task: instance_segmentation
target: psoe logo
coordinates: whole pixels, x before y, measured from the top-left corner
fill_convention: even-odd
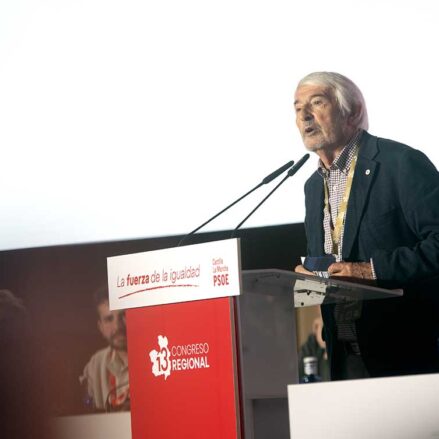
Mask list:
[[[171,370],[170,352],[168,348],[168,340],[166,336],[159,335],[158,340],[159,350],[151,350],[149,354],[152,365],[152,373],[157,377],[163,375],[165,380],[170,376]]]
[[[149,356],[152,364],[152,372],[155,377],[164,376],[165,380],[170,376],[171,372],[189,372],[202,369],[209,369],[210,367],[208,354],[210,350],[209,344],[205,342],[190,343],[178,345],[169,346],[167,336],[158,335],[158,350],[154,349],[149,352]]]

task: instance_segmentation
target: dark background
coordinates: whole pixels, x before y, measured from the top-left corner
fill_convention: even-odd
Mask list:
[[[94,291],[107,282],[106,257],[172,247],[177,245],[182,236],[173,236],[136,240],[27,249],[0,252],[0,288],[8,289],[23,300],[27,310],[30,330],[26,344],[32,347],[32,355],[25,368],[32,368],[34,383],[27,387],[25,399],[43,408],[50,416],[84,413],[79,377],[87,361],[95,351],[105,346],[96,326],[96,313],[92,296]],[[292,270],[306,252],[304,224],[288,224],[279,226],[245,229],[236,235],[241,238],[242,269],[275,268]],[[195,234],[184,243],[191,244],[229,238],[231,231]],[[23,373],[17,366],[16,374]]]

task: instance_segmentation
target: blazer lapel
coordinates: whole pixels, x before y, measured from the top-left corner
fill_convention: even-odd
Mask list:
[[[348,260],[352,257],[351,254],[353,245],[358,232],[358,228],[363,215],[371,185],[376,171],[376,162],[371,159],[376,155],[377,151],[376,137],[371,136],[365,131],[361,140],[361,144],[348,204],[346,219],[343,237],[343,247],[342,251],[343,259]]]

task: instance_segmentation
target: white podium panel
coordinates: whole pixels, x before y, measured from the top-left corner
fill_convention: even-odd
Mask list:
[[[130,412],[120,412],[118,413],[88,414],[86,415],[59,417],[53,419],[51,424],[52,436],[53,439],[131,439],[131,423]]]
[[[111,257],[107,258],[109,297],[110,310],[124,309],[215,298],[236,295],[240,295],[240,254],[239,239],[229,239],[186,246]]]
[[[290,437],[296,439],[369,439],[373,438],[386,439],[430,439],[439,437],[439,418],[438,414],[439,400],[439,374],[428,374],[385,378],[363,379],[332,382],[292,385],[288,386],[290,426]]]

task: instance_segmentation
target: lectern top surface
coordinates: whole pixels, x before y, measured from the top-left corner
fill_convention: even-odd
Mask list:
[[[275,269],[263,269],[259,270],[246,270],[242,272],[243,288],[244,292],[256,292],[268,294],[294,293],[294,301],[296,307],[300,307],[333,303],[340,302],[349,302],[367,300],[372,300],[395,297],[399,297],[403,295],[403,290],[390,290],[368,285],[340,280],[333,278],[324,278],[298,273],[291,271]]]

